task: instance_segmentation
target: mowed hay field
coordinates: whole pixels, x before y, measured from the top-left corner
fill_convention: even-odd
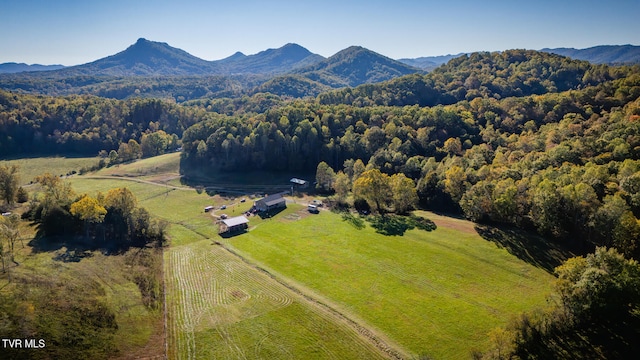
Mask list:
[[[214,242],[219,239],[212,216],[201,211],[207,204],[228,202],[189,190],[169,187],[116,178],[112,179],[75,177],[69,180],[77,192],[94,194],[98,191],[105,192],[112,188],[127,187],[137,195],[140,204],[155,215],[170,222],[171,247],[165,250],[164,259],[168,358],[176,359],[384,359],[383,353],[355,330],[352,326],[330,314],[243,261]],[[245,203],[237,209],[238,213],[250,204]],[[257,218],[251,218],[258,224],[266,222]]]
[[[117,172],[75,176],[68,179],[78,193],[105,192],[112,188],[127,187],[137,195],[139,204],[156,216],[170,222],[171,246],[164,251],[168,358],[377,358],[384,355],[335,312],[340,313],[378,335],[406,358],[423,354],[435,359],[469,358],[472,350],[484,350],[488,344],[488,332],[524,311],[546,306],[545,298],[551,291],[553,276],[516,258],[475,233],[472,222],[451,219],[432,232],[411,229],[402,236],[383,236],[367,225],[362,231],[328,210],[311,216],[303,205],[289,204],[287,210],[268,219],[250,217],[249,232],[225,239],[219,236],[211,214],[202,212],[203,206],[228,204],[227,214],[233,217],[249,207],[251,201],[231,205],[239,200],[198,194],[195,190],[162,180],[175,173],[153,173],[173,168],[163,162],[176,160],[171,155],[164,159],[151,159],[141,164],[148,170],[138,171],[134,163],[121,166]],[[334,309],[334,313],[310,300],[316,300]],[[264,274],[258,267],[272,273],[278,281]],[[230,252],[225,247],[245,258],[247,262]]]
[[[278,218],[262,223],[250,232],[224,241],[245,256],[285,278],[289,278],[334,303],[340,308],[380,330],[412,353],[429,356],[435,359],[454,359],[469,358],[472,350],[485,350],[488,344],[488,333],[495,327],[505,325],[511,318],[524,311],[545,306],[545,297],[550,294],[553,277],[543,270],[527,264],[485,240],[465,226],[441,227],[434,231],[410,230],[402,236],[385,236],[377,233],[370,227],[359,230],[341,219],[340,215],[323,210],[319,215],[301,217],[297,222]]]
[[[193,359],[383,359],[370,343],[348,325],[336,320],[269,277],[253,268],[221,247],[205,239],[185,245],[173,247],[165,252],[169,341],[168,358]]]

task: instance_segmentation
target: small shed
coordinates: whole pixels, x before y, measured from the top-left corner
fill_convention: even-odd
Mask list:
[[[221,220],[219,233],[230,233],[238,231],[246,230],[248,228],[248,224],[249,220],[244,216],[239,216],[237,217],[229,218]]]
[[[275,194],[267,196],[266,197],[255,202],[255,206],[257,210],[263,212],[284,208],[286,208],[286,200],[281,193],[277,193],[279,194]]]
[[[297,178],[293,178],[289,180],[291,183],[300,188],[307,188],[308,186],[308,182],[305,180],[304,180]]]

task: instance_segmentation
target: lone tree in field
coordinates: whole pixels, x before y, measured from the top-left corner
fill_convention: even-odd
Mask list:
[[[5,165],[0,165],[0,196],[7,204],[12,205],[14,204],[19,187],[18,166],[14,165],[9,166]]]
[[[364,199],[371,204],[375,204],[376,210],[380,213],[384,212],[384,207],[392,202],[393,198],[392,189],[390,183],[390,177],[377,169],[374,169],[363,172],[353,183],[353,191],[355,198],[360,198]]]
[[[15,251],[14,253],[15,244],[20,236],[19,228],[20,218],[15,214],[11,214],[13,215],[0,217],[0,256],[2,263],[3,272],[5,272],[5,257],[9,256],[9,259],[17,265],[17,263],[14,258]]]

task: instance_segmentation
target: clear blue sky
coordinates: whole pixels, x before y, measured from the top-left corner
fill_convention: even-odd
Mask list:
[[[270,48],[276,48],[290,42],[300,44],[313,52],[327,57],[351,45],[359,45],[393,58],[410,58],[478,51],[492,51],[516,48],[536,49],[562,47],[584,48],[599,45],[640,44],[640,0],[547,0],[533,1],[511,0],[464,1],[398,0],[393,1],[371,0],[366,1],[338,0],[311,1],[175,0],[146,1],[140,0],[0,0],[0,62],[16,62],[73,65],[89,62],[122,51],[141,37],[167,43],[206,60],[218,60],[239,51],[249,55]]]

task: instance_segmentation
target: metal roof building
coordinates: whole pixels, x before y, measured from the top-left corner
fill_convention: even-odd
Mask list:
[[[220,229],[219,233],[224,233],[247,229],[249,220],[244,216],[240,216],[231,218],[221,220]]]
[[[267,211],[275,209],[284,208],[286,207],[286,199],[280,194],[273,194],[257,201],[255,203],[256,208],[260,211]]]

